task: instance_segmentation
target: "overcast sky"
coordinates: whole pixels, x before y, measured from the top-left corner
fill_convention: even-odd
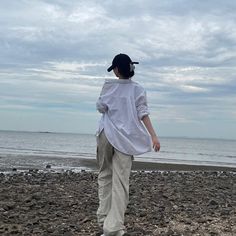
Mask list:
[[[95,105],[105,78],[115,78],[113,74],[106,71],[114,56],[120,52],[128,54],[135,61],[141,62],[136,67],[136,74],[133,79],[141,84],[147,90],[149,106],[153,123],[160,136],[182,136],[195,137],[236,138],[236,1],[232,0],[121,0],[117,1],[109,0],[98,1],[94,0],[6,0],[2,0],[0,4],[0,130],[54,131],[59,132],[95,133],[100,114],[96,110]]]

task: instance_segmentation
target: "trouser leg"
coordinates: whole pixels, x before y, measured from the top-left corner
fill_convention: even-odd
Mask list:
[[[114,149],[111,144],[110,144],[106,138],[104,131],[99,135],[98,140],[97,160],[99,168],[98,181],[98,191],[99,203],[99,207],[97,211],[97,217],[98,223],[102,228],[105,219],[110,209],[111,204],[112,188],[112,159],[114,151]]]
[[[105,235],[112,235],[112,232],[118,232],[114,234],[115,235],[122,235],[124,232],[124,217],[125,213],[129,200],[129,179],[131,170],[132,162],[132,156],[124,154],[120,152],[115,149],[114,154],[112,161],[112,187],[111,204],[110,209],[106,218],[105,219],[103,228]]]

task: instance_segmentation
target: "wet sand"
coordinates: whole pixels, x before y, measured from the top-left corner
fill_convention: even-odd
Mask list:
[[[131,235],[159,235],[168,236],[177,235],[207,235],[231,236],[236,234],[236,169],[231,168],[209,167],[183,165],[157,164],[134,162],[133,171],[130,180],[130,201],[127,211],[125,225]],[[95,161],[87,163],[93,171],[76,173],[71,171],[57,173],[53,172],[53,167],[42,172],[33,169],[28,171],[22,172],[15,171],[8,174],[0,174],[0,235],[58,235],[78,236],[95,235],[99,230],[96,221],[96,211],[98,206],[97,189],[97,174]]]
[[[59,157],[50,156],[20,155],[16,156],[12,155],[6,155],[4,156],[0,156],[0,172],[10,171],[14,168],[20,171],[28,171],[29,169],[33,169],[44,170],[47,164],[51,166],[52,171],[75,170],[75,171],[84,169],[85,170],[97,171],[97,167],[96,158],[90,158],[78,157],[74,158],[68,157],[63,157],[65,158]],[[143,170],[150,171],[154,170],[165,171],[232,171],[236,170],[236,166],[232,167],[216,166],[196,165],[186,164],[159,163],[155,162],[145,162],[137,159],[136,157],[133,163],[132,170]]]
[[[147,162],[139,161],[135,160],[133,163],[132,170],[136,171],[138,170],[153,171],[157,170],[162,171],[236,171],[236,167],[213,166],[200,165],[182,164],[162,163]],[[96,160],[92,159],[80,159],[80,163],[81,165],[93,170],[97,170],[97,165]]]

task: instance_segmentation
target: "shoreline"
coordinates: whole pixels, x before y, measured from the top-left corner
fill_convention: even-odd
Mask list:
[[[236,167],[216,166],[201,165],[187,164],[166,163],[162,163],[148,162],[138,161],[134,160],[133,163],[132,167],[132,171],[158,171],[229,171],[236,172]],[[81,159],[80,162],[83,166],[90,168],[93,170],[97,170],[97,167],[96,160],[92,159]]]
[[[77,172],[83,170],[95,172],[99,170],[97,164],[96,159],[84,158],[61,158],[53,157],[45,159],[42,159],[42,162],[38,162],[39,158],[35,157],[29,160],[25,157],[21,157],[23,158],[18,158],[18,162],[22,159],[21,166],[13,165],[13,162],[0,168],[0,173],[9,172],[13,171],[14,172],[22,172],[31,170],[44,171],[60,172],[65,171],[75,171]],[[224,166],[205,165],[193,164],[168,163],[149,162],[141,161],[134,159],[132,167],[132,171],[192,171],[225,171],[236,172],[236,167]]]

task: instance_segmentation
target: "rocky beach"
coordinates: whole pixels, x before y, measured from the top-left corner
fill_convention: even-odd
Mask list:
[[[132,172],[130,180],[130,202],[127,211],[125,224],[128,231],[131,235],[159,235],[168,236],[187,235],[211,236],[215,235],[224,236],[231,236],[236,235],[236,171],[208,170],[173,171],[165,170],[145,171],[137,170]],[[97,173],[93,171],[82,171],[78,173],[67,171],[57,173],[50,170],[44,171],[32,170],[21,172],[15,171],[0,174],[0,235],[41,235],[45,236],[50,235],[80,236],[95,235],[99,230],[96,220],[96,211],[98,206],[97,189]]]

